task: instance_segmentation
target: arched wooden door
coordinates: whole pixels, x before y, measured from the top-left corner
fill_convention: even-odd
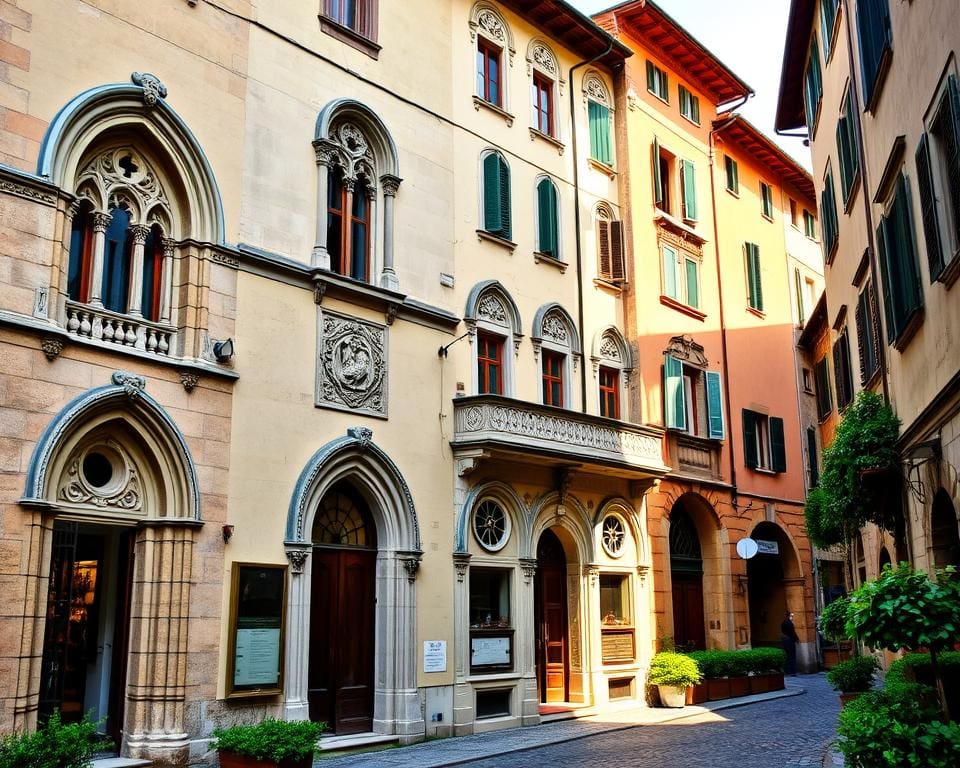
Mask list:
[[[537,549],[537,576],[535,588],[535,613],[536,621],[538,686],[542,703],[567,701],[569,671],[567,641],[568,625],[567,621],[566,568],[566,556],[561,542],[552,531],[546,530],[540,538]]]
[[[365,501],[348,484],[337,484],[324,498],[317,512],[313,529],[313,555],[311,589],[310,653],[308,677],[308,699],[311,720],[327,722],[336,734],[371,732],[373,716],[376,547],[375,531]]]
[[[706,648],[703,593],[703,563],[698,531],[686,510],[675,508],[670,517],[670,547],[674,643],[680,649],[701,650]]]

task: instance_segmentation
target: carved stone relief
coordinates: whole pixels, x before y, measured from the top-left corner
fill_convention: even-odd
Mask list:
[[[508,323],[505,307],[497,297],[492,295],[486,295],[480,299],[477,311],[478,318],[500,326],[507,327]]]
[[[596,76],[587,78],[585,85],[585,91],[588,97],[603,104],[608,104],[609,98],[605,86]]]
[[[544,318],[542,325],[542,334],[543,338],[548,339],[557,343],[567,345],[569,344],[569,337],[566,323],[560,313],[555,311],[550,311]]]
[[[387,329],[383,326],[321,309],[317,381],[317,405],[383,416],[387,415]]]
[[[124,207],[129,210],[133,224],[158,224],[169,235],[172,218],[169,200],[156,174],[139,153],[130,146],[109,148],[86,163],[77,179],[77,194],[93,203],[95,209]]]
[[[141,511],[143,507],[143,493],[138,471],[122,447],[114,440],[108,439],[102,443],[80,450],[67,462],[67,471],[58,491],[58,499],[75,504],[91,504],[97,507],[107,509],[111,508],[124,511]]]
[[[505,26],[499,18],[490,10],[482,10],[477,18],[477,26],[486,33],[489,37],[502,43],[506,43],[507,39]]]
[[[619,345],[617,343],[611,336],[605,335],[602,340],[600,351],[601,356],[605,359],[618,362],[622,362],[622,358]]]
[[[675,358],[685,360],[691,364],[697,366],[706,368],[708,365],[708,360],[705,355],[703,346],[693,341],[692,337],[688,335],[671,337],[665,352]]]

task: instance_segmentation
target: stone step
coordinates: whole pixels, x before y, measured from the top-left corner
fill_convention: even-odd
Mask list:
[[[363,733],[340,736],[335,735],[325,736],[320,739],[320,751],[338,751],[399,742],[399,736],[376,734],[372,732]]]

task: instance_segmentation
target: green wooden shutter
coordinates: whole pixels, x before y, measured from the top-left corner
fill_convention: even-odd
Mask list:
[[[865,384],[872,374],[872,366],[868,358],[870,346],[868,318],[869,307],[867,290],[866,289],[859,294],[855,316],[859,362],[860,368],[860,384]]]
[[[753,469],[758,468],[759,464],[756,435],[756,415],[753,411],[746,409],[742,409],[742,415],[744,450],[744,457],[746,466]]]
[[[588,114],[590,131],[591,157],[598,161],[608,165],[612,165],[612,160],[610,132],[609,107],[591,100],[588,103]]]
[[[501,226],[500,231],[501,236],[508,240],[512,238],[511,209],[511,193],[510,172],[509,167],[506,162],[502,157],[498,156],[499,164],[499,181],[500,185],[499,194]]]
[[[646,65],[647,89],[655,94],[658,93],[657,86],[657,79],[655,67],[651,61],[647,59]]]
[[[674,429],[687,430],[683,370],[681,360],[665,354],[664,367],[664,403],[665,427]]]
[[[786,458],[784,434],[784,423],[782,418],[774,417],[770,417],[768,422],[769,427],[772,467],[773,471],[780,473],[786,472]]]
[[[654,188],[654,198],[655,202],[658,207],[662,207],[664,198],[663,191],[663,180],[661,176],[659,142],[657,138],[654,138],[652,149],[652,164]]]
[[[537,186],[538,208],[538,248],[540,252],[558,259],[557,208],[557,196],[556,189],[550,179],[542,179]]]
[[[625,265],[625,253],[624,244],[623,223],[618,220],[610,222],[610,266],[613,280],[618,281],[622,281],[626,279]]]
[[[960,209],[960,87],[956,76],[950,75],[948,79],[947,90],[947,96],[952,118],[953,135],[945,140],[946,159],[945,157],[949,193],[955,211]],[[960,214],[954,216],[953,226],[955,236],[960,240]]]
[[[695,221],[697,217],[695,166],[692,162],[682,159],[681,164],[682,169],[683,201],[684,209],[683,218],[687,220]]]
[[[890,215],[895,219],[895,225],[897,245],[898,277],[897,285],[900,289],[900,305],[901,317],[899,321],[902,330],[916,311],[922,306],[923,300],[916,253],[915,238],[915,231],[913,223],[909,182],[905,176],[901,176],[896,193],[895,203]]]
[[[605,279],[612,279],[611,256],[610,240],[611,234],[611,222],[605,219],[597,219],[598,237],[598,251],[600,276]]]
[[[707,395],[708,437],[712,439],[723,439],[724,433],[721,380],[720,373],[713,371],[706,371],[705,375]]]
[[[675,299],[679,299],[678,270],[678,253],[669,246],[663,245],[661,249],[664,280],[664,294]]]
[[[686,302],[689,306],[697,308],[700,306],[699,301],[699,271],[698,262],[692,259],[684,258],[684,272],[686,283]]]
[[[882,218],[876,230],[876,243],[881,271],[882,295],[886,328],[887,343],[892,343],[898,334],[894,320],[893,303],[891,284],[891,265],[889,261],[889,248],[886,240],[887,222],[886,218]]]
[[[931,172],[928,136],[924,133],[917,148],[915,155],[918,180],[918,187],[931,283],[937,279],[945,267],[942,250],[936,206],[935,191]]]
[[[699,98],[695,96],[691,95],[690,97],[691,101],[692,111],[693,120],[698,124],[700,123],[700,119]]]
[[[760,263],[759,246],[752,243],[746,243],[746,260],[748,283],[749,303],[751,307],[759,311],[763,311],[762,287],[760,271]]]
[[[841,188],[842,197],[845,203],[848,199],[852,180],[852,173],[849,163],[850,148],[849,147],[849,136],[846,124],[846,116],[841,116],[838,121],[836,127],[836,136],[838,159],[840,168]]]
[[[812,428],[807,428],[806,433],[810,472],[810,486],[815,488],[819,483],[819,461],[816,437],[816,430]]]
[[[500,197],[501,193],[500,164],[500,157],[492,152],[483,159],[483,183],[484,217],[483,228],[489,232],[494,233],[499,232],[502,226],[501,207]]]

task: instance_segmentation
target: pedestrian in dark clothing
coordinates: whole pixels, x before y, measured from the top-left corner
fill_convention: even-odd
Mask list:
[[[794,615],[792,612],[787,612],[785,618],[781,624],[781,639],[784,650],[786,654],[786,662],[785,673],[788,675],[796,675],[797,644],[799,640],[793,621]]]

